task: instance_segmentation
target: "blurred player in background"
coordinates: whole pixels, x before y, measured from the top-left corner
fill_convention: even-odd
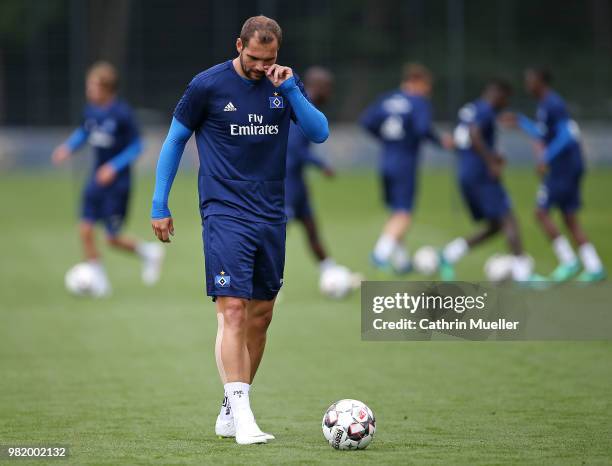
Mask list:
[[[86,78],[86,92],[87,104],[84,109],[82,123],[65,142],[56,148],[52,155],[52,161],[58,165],[69,159],[72,154],[88,142],[95,150],[95,160],[92,172],[87,181],[82,194],[81,215],[79,230],[85,258],[97,275],[97,280],[103,294],[110,294],[110,286],[95,243],[94,224],[99,221],[105,225],[107,243],[113,248],[135,254],[142,259],[142,279],[145,284],[151,285],[158,281],[164,252],[158,244],[140,241],[120,233],[126,218],[131,187],[131,166],[143,150],[136,122],[130,107],[117,97],[119,78],[116,69],[108,62],[97,62],[88,70]]]
[[[486,221],[485,228],[468,237],[459,237],[447,244],[440,253],[440,276],[442,280],[451,281],[456,279],[454,265],[471,249],[500,233],[504,234],[513,257],[512,266],[512,278],[516,281],[523,282],[534,279],[531,259],[524,254],[518,223],[512,211],[510,199],[502,183],[501,178],[505,160],[495,149],[496,127],[497,114],[508,105],[512,90],[509,84],[503,80],[493,79],[487,83],[480,98],[462,107],[457,115],[459,120],[454,133],[454,142],[459,159],[458,170],[458,179],[461,193],[474,221]]]
[[[595,248],[589,241],[578,220],[578,212],[581,206],[580,188],[584,170],[584,165],[577,124],[571,119],[564,101],[551,87],[551,72],[542,68],[530,68],[525,71],[525,86],[527,91],[538,103],[536,118],[537,123],[520,114],[517,122],[523,130],[538,141],[538,172],[543,179],[537,197],[536,217],[543,231],[551,242],[559,263],[549,278],[554,281],[561,282],[574,278],[580,271],[580,265],[575,253],[566,237],[562,234],[550,216],[550,209],[555,207],[560,210],[565,224],[578,251],[584,269],[577,279],[586,282],[605,280],[606,273]]]
[[[200,161],[199,179],[200,211],[202,219],[207,293],[216,303],[218,324],[215,356],[225,395],[215,427],[216,435],[235,438],[238,444],[265,443],[275,437],[261,431],[256,422],[250,404],[250,388],[262,358],[276,297],[282,285],[285,256],[286,222],[284,190],[287,146],[290,121],[295,121],[309,141],[320,143],[328,138],[328,120],[308,100],[301,82],[290,68],[276,64],[278,51],[282,41],[282,31],[277,22],[263,15],[246,20],[236,43],[238,57],[207,69],[193,79],[176,107],[170,129],[159,156],[152,206],[152,226],[157,238],[166,243],[174,232],[173,219],[168,206],[168,196],[186,143],[195,131]]]
[[[285,183],[285,196],[286,210],[288,219],[298,221],[305,230],[310,248],[319,263],[320,274],[324,274],[328,270],[337,267],[336,263],[327,253],[321,242],[316,222],[312,211],[308,189],[305,179],[304,169],[310,165],[317,167],[327,177],[335,176],[334,170],[311,150],[311,142],[303,133],[297,124],[291,123],[289,133],[287,151],[287,175]],[[333,76],[330,71],[322,67],[315,66],[308,69],[304,75],[304,84],[307,94],[314,105],[319,108],[329,100],[333,91]],[[357,274],[353,274],[353,282],[357,287],[361,277]]]
[[[380,166],[385,203],[392,213],[387,221],[371,255],[371,260],[376,267],[390,269],[399,275],[411,271],[411,264],[408,252],[403,243],[405,235],[410,227],[418,179],[419,157],[421,143],[428,139],[440,145],[440,140],[434,131],[432,125],[432,112],[429,99],[433,85],[432,74],[424,65],[413,63],[405,66],[400,88],[385,94],[374,102],[361,116],[361,125],[382,143],[382,154]]]

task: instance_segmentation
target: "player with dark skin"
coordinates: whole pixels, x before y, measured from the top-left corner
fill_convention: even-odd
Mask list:
[[[492,79],[486,85],[479,99],[462,107],[459,113],[459,124],[455,130],[455,142],[459,157],[458,172],[461,192],[474,220],[486,222],[486,226],[470,236],[456,238],[445,246],[440,253],[440,277],[446,281],[455,280],[454,264],[475,246],[479,245],[501,232],[505,237],[512,256],[512,279],[518,282],[529,282],[537,280],[533,272],[530,258],[524,254],[518,222],[511,208],[511,201],[504,188],[501,179],[505,163],[504,157],[495,150],[495,124],[500,111],[507,107],[511,93],[511,88],[504,80]]]
[[[525,73],[525,89],[533,98],[539,101],[549,92],[550,88],[541,75],[533,70],[527,70]],[[561,212],[562,218],[575,244],[579,246],[588,243],[588,239],[578,220],[576,212]],[[540,207],[536,207],[535,212],[535,216],[539,224],[549,239],[551,241],[560,236],[561,232],[554,222],[549,211]],[[535,145],[538,155],[537,172],[542,179],[548,171],[548,166],[541,157],[544,147],[540,142]]]
[[[328,102],[333,91],[333,77],[330,72],[320,67],[313,67],[308,70],[304,76],[304,82],[306,90],[313,104],[319,108]],[[296,220],[301,223],[306,233],[308,242],[311,250],[315,256],[319,261],[324,261],[328,256],[321,242],[314,216],[309,215],[297,217]],[[322,172],[325,176],[330,178],[335,176],[334,170],[330,167],[326,165],[322,167]]]
[[[490,220],[484,228],[473,235],[465,238],[470,248],[479,244],[494,236],[501,230],[505,234],[510,251],[515,255],[522,254],[523,250],[517,221],[511,210],[505,216],[500,219]],[[477,126],[473,125],[469,128],[469,132],[473,147],[476,152],[485,162],[488,168],[490,175],[495,179],[500,179],[502,175],[505,163],[505,160],[503,156],[489,149],[483,139],[480,129]],[[506,108],[509,102],[509,95],[499,87],[495,86],[489,86],[483,95],[483,99],[489,102],[494,109],[499,110]]]
[[[580,271],[580,263],[569,241],[561,232],[551,217],[550,209],[558,208],[572,240],[578,251],[584,271],[576,278],[582,282],[596,282],[606,278],[606,272],[594,245],[590,243],[578,219],[578,212],[581,206],[580,188],[584,173],[584,161],[579,129],[576,122],[572,120],[564,100],[551,86],[552,76],[549,70],[539,67],[532,67],[525,71],[524,80],[526,92],[537,101],[536,123],[524,115],[506,114],[503,119],[507,126],[518,126],[535,140],[534,144],[537,161],[537,172],[541,180],[535,211],[536,220],[550,242],[559,264],[551,274],[549,280],[556,282],[563,282],[574,278]]]

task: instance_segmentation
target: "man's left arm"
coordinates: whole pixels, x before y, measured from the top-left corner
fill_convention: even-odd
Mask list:
[[[329,134],[328,122],[324,114],[317,109],[306,97],[301,84],[292,74],[281,83],[278,87],[283,96],[287,98],[291,106],[296,122],[306,137],[311,141],[317,143],[322,143],[328,138]]]
[[[546,147],[543,156],[544,162],[548,164],[562,152],[568,145],[575,140],[570,131],[570,120],[564,120],[557,123],[555,136]]]

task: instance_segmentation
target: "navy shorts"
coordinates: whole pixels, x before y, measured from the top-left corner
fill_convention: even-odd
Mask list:
[[[311,218],[313,215],[309,199],[308,193],[306,189],[294,189],[290,190],[286,190],[286,202],[285,206],[286,214],[289,219],[300,219]]]
[[[95,181],[88,182],[83,191],[81,209],[81,220],[92,223],[101,222],[104,224],[108,236],[116,236],[120,231],[123,225],[128,212],[128,208],[130,193],[130,184],[125,182],[114,183],[109,186],[103,187],[96,184]]]
[[[416,178],[414,170],[408,172],[389,174],[383,174],[382,183],[383,181],[383,195],[385,204],[393,211],[400,211],[411,212],[413,208],[416,186]]]
[[[579,173],[562,179],[558,178],[548,177],[540,186],[538,190],[536,203],[539,208],[546,210],[557,207],[564,213],[572,213],[578,211],[581,206],[581,200],[580,189],[582,174]]]
[[[207,295],[212,297],[227,296],[249,299],[268,300],[274,299],[282,287],[285,257],[286,223],[274,224],[254,222],[224,215],[212,215],[203,219],[203,234]]]
[[[501,183],[497,180],[486,179],[482,180],[460,180],[461,193],[466,204],[474,220],[480,220],[484,219],[491,220],[496,220],[501,218],[507,214],[511,207],[511,203],[510,199]]]

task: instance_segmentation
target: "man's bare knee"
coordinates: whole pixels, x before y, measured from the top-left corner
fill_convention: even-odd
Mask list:
[[[540,208],[536,208],[534,212],[534,216],[538,222],[539,221],[541,223],[546,220],[546,219],[548,216],[548,212],[545,210]]]
[[[89,236],[93,234],[94,227],[91,223],[87,223],[83,222],[79,224],[79,232],[81,236]]]
[[[218,305],[223,316],[225,326],[232,329],[243,329],[246,325],[247,316],[246,307],[246,300],[238,298],[228,297],[224,298],[220,298]]]
[[[119,241],[117,237],[115,236],[106,236],[106,241],[109,246],[115,247],[119,245]]]
[[[260,331],[266,331],[271,323],[272,317],[272,311],[270,311],[251,318],[249,320],[249,325],[254,328]]]
[[[272,319],[273,313],[273,302],[260,302],[254,306],[249,309],[249,326],[252,328],[257,329],[262,331],[266,331],[270,324]]]

